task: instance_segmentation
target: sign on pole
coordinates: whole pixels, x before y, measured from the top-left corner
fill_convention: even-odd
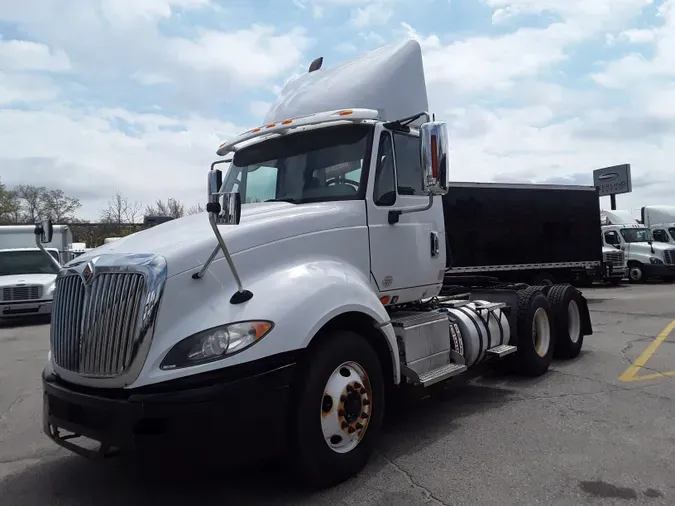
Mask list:
[[[599,196],[609,196],[632,192],[632,182],[631,178],[630,163],[597,169],[593,171],[594,186],[598,187],[599,191]]]

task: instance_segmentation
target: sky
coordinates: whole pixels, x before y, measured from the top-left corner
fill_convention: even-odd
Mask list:
[[[82,200],[79,218],[95,219],[117,189],[131,200],[149,204],[158,199],[177,198],[189,206],[205,200],[206,175],[219,143],[259,124],[286,80],[306,69],[313,58],[324,56],[324,67],[342,63],[384,44],[415,37],[422,45],[431,112],[449,124],[452,179],[462,181],[536,182],[591,184],[593,169],[630,162],[634,193],[616,196],[618,207],[638,214],[642,205],[675,204],[675,0],[273,0],[0,0],[0,179],[5,185],[36,184],[59,189]],[[606,196],[601,207],[610,207]]]

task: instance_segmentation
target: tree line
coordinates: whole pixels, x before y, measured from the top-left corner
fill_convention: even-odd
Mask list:
[[[56,224],[70,224],[75,242],[86,242],[88,246],[99,246],[105,237],[128,235],[140,229],[146,216],[155,216],[177,218],[204,211],[203,206],[199,205],[186,208],[180,200],[173,198],[158,200],[152,204],[144,206],[139,202],[131,200],[118,191],[109,199],[106,206],[99,211],[99,221],[93,222],[77,218],[77,212],[82,206],[80,199],[66,195],[61,189],[52,189],[35,185],[18,185],[9,189],[0,179],[0,225],[23,224],[33,224],[41,219],[50,218]]]

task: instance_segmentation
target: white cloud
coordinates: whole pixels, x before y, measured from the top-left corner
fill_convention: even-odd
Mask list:
[[[352,13],[350,21],[351,26],[361,29],[364,28],[384,25],[388,23],[393,13],[391,4],[381,0],[379,1],[375,1],[363,7],[356,8]]]
[[[46,45],[33,42],[17,40],[0,40],[0,69],[8,71],[41,70],[59,72],[66,71],[71,69],[71,63],[66,53],[61,50],[57,50],[53,51]]]
[[[0,163],[3,183],[13,185],[30,181],[61,188],[68,193],[83,198],[85,218],[95,219],[116,187],[132,199],[150,203],[156,198],[176,197],[189,204],[202,202],[205,176],[210,162],[216,158],[215,151],[222,140],[237,134],[246,129],[229,123],[196,116],[183,119],[172,118],[158,114],[140,114],[122,109],[99,109],[85,112],[66,107],[53,106],[39,111],[0,110]],[[114,124],[121,120],[133,134],[127,135]]]
[[[299,63],[303,53],[310,43],[302,28],[296,28],[285,34],[277,34],[274,28],[269,26],[255,25],[251,28],[226,33],[212,30],[203,31],[196,40],[178,39],[171,39],[167,48],[181,66],[200,72],[222,72],[240,85],[258,85],[291,69]]]
[[[269,102],[258,100],[254,100],[249,104],[249,108],[252,114],[257,118],[261,120],[265,115],[268,111],[272,104]]]
[[[27,75],[6,73],[0,70],[0,106],[23,104],[44,101],[56,98],[60,93],[58,88],[51,79],[41,76],[31,76]]]
[[[656,30],[652,29],[632,29],[621,32],[618,36],[613,36],[612,34],[608,34],[608,42],[613,43],[624,41],[634,44],[647,44],[655,41],[656,37]]]
[[[607,63],[604,70],[593,75],[592,78],[598,83],[609,88],[627,88],[639,85],[655,86],[660,87],[661,83],[657,81],[650,85],[644,83],[650,79],[667,78],[675,78],[675,54],[672,49],[675,45],[675,0],[664,0],[658,10],[658,14],[662,24],[651,29],[654,47],[653,56],[649,57],[636,53],[627,55],[619,60],[612,61]]]
[[[178,197],[189,205],[203,200],[204,175],[221,141],[258,123],[288,77],[303,71],[314,57],[323,54],[332,65],[378,45],[407,35],[421,42],[432,111],[450,124],[453,176],[462,180],[515,180],[589,182],[590,172],[599,166],[631,162],[636,193],[618,198],[621,205],[636,207],[673,196],[671,159],[675,158],[675,0],[658,0],[659,19],[647,19],[649,0],[481,0],[492,9],[493,31],[475,31],[468,17],[468,36],[444,29],[444,19],[436,13],[448,4],[418,2],[416,20],[392,28],[393,20],[404,19],[411,6],[399,0],[294,0],[293,15],[313,19],[305,29],[293,27],[298,18],[264,19],[250,26],[237,11],[245,4],[216,0],[34,0],[27,2],[4,2],[0,10],[0,22],[12,28],[12,40],[0,39],[0,176],[4,183],[50,183],[84,199],[84,218],[94,218],[117,186],[132,199],[148,203],[157,198]],[[519,26],[524,19],[531,25],[532,16],[539,16],[536,27]],[[618,58],[612,55],[625,50],[634,51]],[[580,74],[590,62],[593,73]],[[603,45],[603,36],[613,48]]]

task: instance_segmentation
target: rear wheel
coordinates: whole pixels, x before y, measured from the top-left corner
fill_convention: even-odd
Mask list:
[[[364,468],[374,448],[375,441],[379,435],[384,409],[384,382],[382,368],[376,353],[366,339],[351,331],[335,331],[325,338],[309,354],[300,372],[293,396],[294,404],[291,423],[291,450],[297,469],[307,483],[316,487],[328,487],[349,479]]]
[[[555,285],[548,291],[548,298],[551,305],[552,326],[555,337],[554,357],[570,359],[578,356],[583,345],[583,334],[581,320],[581,309],[583,305],[580,292],[570,285]]]
[[[518,337],[516,357],[518,362],[517,371],[528,376],[538,376],[544,374],[548,369],[551,363],[554,351],[555,341],[550,317],[551,309],[548,299],[537,287],[531,287],[518,292],[518,308],[517,321]]]
[[[554,275],[549,272],[541,272],[537,274],[532,278],[532,285],[544,286],[548,286],[553,285],[556,281]]]

